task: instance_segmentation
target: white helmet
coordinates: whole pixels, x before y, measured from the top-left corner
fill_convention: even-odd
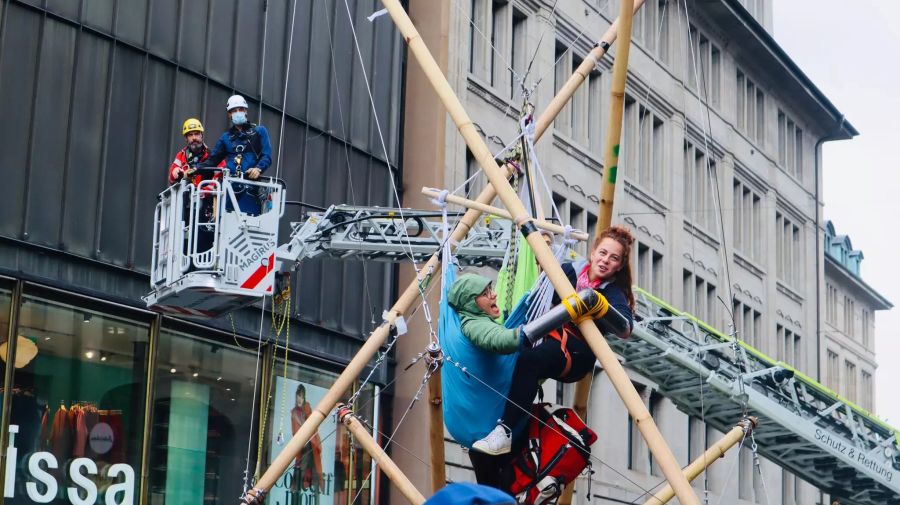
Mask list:
[[[226,110],[230,112],[232,109],[240,107],[249,108],[248,104],[244,98],[240,95],[232,95],[227,101]]]

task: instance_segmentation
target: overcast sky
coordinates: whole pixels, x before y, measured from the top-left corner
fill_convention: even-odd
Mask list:
[[[790,56],[859,131],[860,135],[853,140],[826,143],[823,150],[825,218],[833,220],[837,234],[849,234],[854,248],[865,252],[860,272],[865,281],[896,305],[900,305],[900,265],[897,261],[900,208],[900,167],[896,161],[900,138],[896,122],[900,116],[900,63],[896,52],[900,45],[900,0],[774,0],[774,36]],[[876,313],[876,350],[879,366],[876,376],[876,413],[900,428],[900,367],[896,362],[900,354],[900,340],[896,337],[900,326],[900,309]]]

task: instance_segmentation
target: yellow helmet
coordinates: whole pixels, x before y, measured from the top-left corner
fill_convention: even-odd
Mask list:
[[[184,121],[182,129],[182,134],[185,135],[190,132],[197,131],[203,133],[204,129],[202,123],[198,119],[194,118],[189,118]]]

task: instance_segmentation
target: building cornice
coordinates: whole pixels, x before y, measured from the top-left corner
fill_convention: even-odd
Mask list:
[[[751,65],[762,71],[764,76],[777,76],[780,90],[784,96],[803,106],[824,132],[839,132],[833,136],[834,140],[849,139],[859,134],[838,109],[787,54],[764,27],[754,18],[738,0],[693,0],[694,6],[705,14],[724,33],[728,33],[731,40],[740,41],[740,44],[730,44],[730,50],[740,53],[743,57],[739,59],[742,65]]]
[[[857,290],[867,296],[873,310],[886,310],[892,308],[893,304],[882,295],[860,278],[852,273],[842,264],[834,259],[829,254],[824,254],[826,274],[831,274],[846,282],[851,285],[855,286]]]

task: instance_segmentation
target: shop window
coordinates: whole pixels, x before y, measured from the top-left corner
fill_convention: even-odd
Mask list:
[[[269,503],[298,504],[345,504],[367,505],[373,502],[373,487],[372,461],[359,445],[352,442],[349,431],[332,416],[328,416],[321,424],[317,433],[296,458],[293,465],[277,480],[268,497]],[[318,370],[289,363],[285,373],[284,361],[275,362],[275,375],[267,413],[267,438],[264,446],[266,466],[270,465],[310,414],[313,408],[324,396],[336,377]],[[374,395],[370,387],[359,395],[354,412],[363,423],[374,424]]]
[[[146,367],[148,355],[149,325],[99,312],[26,295],[21,306],[17,336],[12,406],[10,413],[10,447],[15,447],[11,461],[15,461],[13,489],[6,488],[6,503],[85,503],[130,504],[137,500],[142,450]]]
[[[242,494],[249,447],[249,468],[251,475],[255,468],[257,446],[256,438],[248,439],[257,431],[252,414],[258,412],[253,403],[258,382],[256,377],[257,357],[256,347],[245,349],[229,346],[164,329],[160,334],[155,375],[155,390],[153,402],[153,424],[151,428],[150,487],[150,504],[179,503],[202,504],[219,504],[232,503]]]

